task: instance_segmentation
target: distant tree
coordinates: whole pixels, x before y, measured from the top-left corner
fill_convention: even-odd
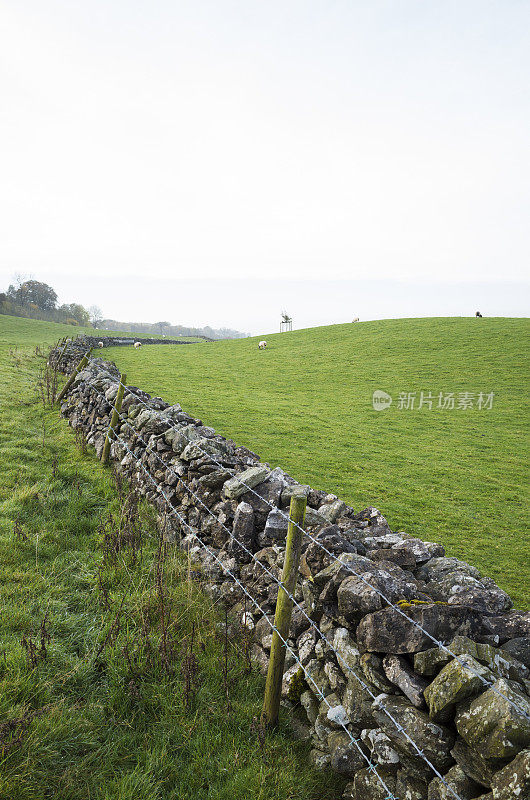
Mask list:
[[[88,311],[90,318],[90,320],[94,328],[99,328],[103,320],[103,316],[101,311],[99,307],[95,305],[88,307]]]
[[[53,311],[56,307],[57,299],[57,295],[53,288],[46,284],[35,280],[27,280],[14,285],[9,286],[7,294],[9,299],[18,304],[28,306],[32,303],[38,308],[44,311]]]
[[[64,304],[60,306],[59,311],[71,320],[74,319],[78,325],[89,326],[90,322],[90,317],[89,313],[82,305],[74,303],[69,304]],[[67,324],[72,324],[72,322],[67,320]]]

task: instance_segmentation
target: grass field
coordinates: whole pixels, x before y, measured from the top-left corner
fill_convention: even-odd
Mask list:
[[[201,798],[216,800],[331,800],[340,796],[344,780],[309,769],[307,744],[295,743],[284,723],[278,732],[267,736],[262,750],[253,719],[260,711],[264,680],[254,672],[246,673],[241,641],[228,645],[228,676],[223,676],[225,642],[218,635],[217,614],[186,576],[188,568],[175,548],[159,559],[151,512],[144,506],[127,521],[127,501],[120,497],[110,472],[75,443],[74,435],[56,409],[45,408],[34,390],[43,361],[34,351],[73,331],[67,326],[0,316],[0,690],[0,800],[195,800]]]
[[[175,402],[221,432],[254,450],[266,461],[284,468],[300,481],[334,492],[358,509],[374,504],[384,512],[393,528],[445,544],[448,553],[472,562],[506,589],[519,607],[529,608],[528,483],[528,320],[440,318],[379,321],[317,328],[267,336],[268,349],[258,352],[256,338],[174,348],[153,346],[140,351],[111,349],[106,352],[128,376],[128,382]],[[388,411],[374,411],[371,394],[381,388],[394,398]],[[456,393],[455,409],[437,409],[438,393]],[[399,392],[416,393],[415,409],[399,409]],[[474,393],[475,408],[458,408],[459,392]],[[477,409],[476,402],[480,393],[494,393],[492,408]],[[421,391],[435,396],[432,410],[418,407]]]

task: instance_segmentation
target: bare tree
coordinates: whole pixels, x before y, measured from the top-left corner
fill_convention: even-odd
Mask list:
[[[103,320],[103,316],[101,311],[99,307],[95,305],[93,305],[88,308],[88,312],[90,316],[90,321],[94,328],[98,328]]]

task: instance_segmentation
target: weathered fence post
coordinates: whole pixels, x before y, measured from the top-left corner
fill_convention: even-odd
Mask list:
[[[294,596],[298,572],[303,534],[301,529],[304,524],[307,500],[305,496],[293,495],[290,504],[290,520],[288,526],[284,564],[281,581],[285,589],[280,585],[278,592],[275,615],[274,626],[266,684],[262,716],[263,723],[269,726],[275,726],[278,721],[285,657],[285,645],[282,639],[286,641],[289,635],[293,603],[289,595]]]
[[[79,371],[80,371],[87,365],[88,361],[88,355],[85,355],[74,369],[71,374],[60,393],[57,395],[56,402],[60,402],[66,394],[66,393],[72,384]]]
[[[110,423],[102,453],[101,460],[103,464],[108,464],[111,444],[115,437],[115,427],[117,426],[121,410],[127,377],[125,373],[121,377]]]
[[[65,340],[63,348],[56,362],[56,363],[55,367],[57,371],[60,367],[61,361],[64,355],[68,345],[67,337],[65,337]]]

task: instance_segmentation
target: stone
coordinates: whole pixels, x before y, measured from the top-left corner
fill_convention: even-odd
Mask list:
[[[394,549],[370,549],[367,554],[370,559],[376,562],[379,561],[388,561],[398,565],[403,569],[407,569],[411,570],[415,568],[416,564],[416,560],[413,554],[405,548],[398,548]]]
[[[357,540],[350,541],[342,535],[338,525],[330,525],[323,528],[313,537],[315,541],[310,541],[306,549],[302,554],[300,565],[301,572],[307,577],[312,577],[323,570],[334,562],[334,558],[346,553],[358,553],[364,557],[366,550],[363,544]]]
[[[296,662],[285,668],[282,683],[281,697],[298,702],[301,693],[299,690],[300,685],[306,688],[304,680],[304,673],[299,664]],[[287,663],[287,656],[290,653],[286,652],[286,665]]]
[[[309,722],[313,725],[316,720],[318,715],[319,705],[314,695],[310,690],[307,690],[301,694],[300,698],[300,702],[304,709],[308,718]]]
[[[306,510],[305,520],[304,527],[321,527],[327,524],[328,520],[319,513],[312,508],[308,506]]]
[[[458,572],[448,575],[440,581],[434,580],[427,584],[427,590],[433,599],[447,602],[451,604],[462,605],[488,613],[493,614],[510,609],[512,605],[511,598],[490,579],[479,580],[468,574]]]
[[[200,439],[201,437],[194,425],[187,425],[177,431],[171,428],[165,432],[164,437],[167,444],[171,446],[174,452],[180,455],[190,442]]]
[[[352,668],[359,666],[361,655],[353,639],[346,628],[341,627],[336,629],[332,640],[332,644],[337,654],[337,662],[347,679]]]
[[[200,461],[202,458],[206,462],[210,462],[210,457],[214,460],[222,459],[227,454],[226,445],[222,442],[208,438],[201,437],[190,442],[180,453],[180,459],[185,462]]]
[[[382,594],[392,603],[404,599],[413,599],[417,593],[417,587],[412,577],[405,572],[398,566],[389,562],[380,562],[375,564],[367,559],[368,564],[355,567],[355,571],[363,574],[358,575],[351,575],[343,580],[338,589],[337,594],[339,612],[345,620],[351,622],[358,621],[360,617],[368,613],[380,610],[385,603]]]
[[[332,661],[325,661],[324,666],[324,672],[328,678],[331,687],[334,692],[343,688],[345,684],[345,680],[342,673],[335,665]],[[317,645],[317,648],[320,643],[320,641]]]
[[[418,778],[413,777],[407,771],[399,769],[397,774],[396,787],[396,796],[401,800],[427,800],[428,790],[427,782]]]
[[[378,770],[377,773],[367,768],[365,768],[357,772],[353,782],[353,786],[347,785],[343,798],[354,800],[388,800],[389,793],[394,794],[396,790],[396,780],[394,775]]]
[[[359,748],[352,741],[349,735],[344,731],[337,731],[331,733],[328,738],[328,746],[330,751],[331,761],[331,768],[336,772],[346,777],[354,777],[358,770],[367,763]]]
[[[240,502],[235,511],[232,534],[226,549],[237,558],[240,563],[247,563],[252,560],[252,554],[255,550],[256,540],[254,526],[254,512],[251,506],[244,502]]]
[[[452,749],[451,754],[457,763],[466,774],[475,782],[488,789],[491,787],[491,780],[493,776],[493,771],[491,767],[477,750],[472,749],[458,736]]]
[[[272,541],[280,541],[285,539],[287,534],[288,522],[283,512],[276,508],[273,508],[268,514],[264,531],[259,536],[261,542]]]
[[[530,612],[513,611],[502,615],[485,617],[483,620],[483,632],[488,635],[495,636],[500,644],[517,637],[530,636]]]
[[[469,655],[461,655],[458,659],[454,659],[444,667],[425,690],[424,694],[431,718],[438,720],[445,710],[459,702],[482,691],[485,685],[482,679],[492,681],[493,675],[489,669]]]
[[[328,679],[324,672],[322,663],[315,658],[310,660],[304,668],[307,676],[308,687],[320,698],[321,694],[325,696],[330,693],[330,687]]]
[[[370,752],[371,760],[376,763],[386,767],[390,769],[395,768],[400,764],[400,756],[392,746],[391,742],[387,735],[379,728],[373,729],[364,729],[361,733],[361,740]]]
[[[281,493],[280,503],[282,508],[289,507],[292,496],[308,496],[311,490],[311,486],[293,483],[289,485],[284,486]]]
[[[461,800],[473,800],[481,789],[478,785],[467,776],[458,765],[454,765],[443,777],[443,782],[439,777],[435,777],[430,783],[428,789],[428,800],[454,800],[455,795]]]
[[[437,557],[429,560],[418,569],[417,575],[419,579],[427,582],[434,581],[441,582],[444,578],[459,575],[468,575],[479,580],[480,576],[479,570],[472,566],[454,557]]]
[[[360,659],[360,666],[366,679],[381,692],[394,693],[395,689],[392,683],[388,681],[384,672],[381,658],[373,653],[364,653]]]
[[[290,636],[296,639],[303,632],[309,628],[311,624],[307,617],[304,600],[299,605],[294,607],[292,612],[291,621]]]
[[[530,636],[525,636],[523,637],[517,637],[507,641],[502,646],[502,651],[508,653],[528,668],[530,668]]]
[[[359,668],[352,668],[349,673],[348,682],[342,701],[352,725],[356,729],[360,731],[364,728],[374,728],[374,723],[372,705],[374,698],[378,693],[377,688],[368,682],[364,674]]]
[[[478,612],[463,607],[424,603],[418,604],[411,603],[400,605],[401,610],[406,611],[406,615],[391,607],[365,616],[357,627],[356,637],[359,647],[369,651],[400,654],[421,651],[432,642],[427,633],[441,641],[447,641],[459,632],[465,635],[471,634],[481,626],[481,616]]]
[[[469,746],[478,750],[486,760],[493,761],[513,757],[521,749],[530,745],[530,699],[521,692],[516,690],[505,679],[500,679],[491,687],[474,700],[468,701],[458,708],[455,720],[456,727],[460,735]]]
[[[249,488],[253,488],[266,479],[269,475],[271,471],[268,467],[260,464],[249,468],[227,480],[224,485],[223,490],[223,495],[227,498],[232,499],[236,499],[247,492]]]
[[[325,518],[328,522],[333,523],[346,511],[347,507],[343,501],[339,500],[336,500],[329,503],[322,504],[318,510],[319,515]]]
[[[319,770],[323,770],[330,765],[331,758],[329,754],[325,752],[315,749],[311,749],[309,758],[310,762],[315,768]]]
[[[391,550],[398,550],[407,552],[414,557],[417,564],[424,563],[432,558],[443,557],[445,554],[445,548],[439,544],[415,538],[407,538],[404,542],[392,546]]]
[[[315,645],[318,637],[314,629],[310,629],[301,634],[297,641],[298,656],[302,664],[305,664],[314,657],[315,649]]]
[[[379,695],[373,703],[372,707],[374,719],[392,742],[395,749],[413,758],[419,758],[417,751],[409,739],[408,736],[442,774],[451,766],[452,762],[450,751],[454,743],[454,737],[450,730],[443,726],[433,722],[426,713],[410,705],[406,698],[386,695]],[[403,731],[399,730],[395,723],[402,727]]]
[[[452,656],[440,647],[433,647],[426,650],[414,654],[414,670],[421,675],[428,676],[436,675],[442,667],[446,665],[451,660]]]
[[[265,651],[256,643],[253,643],[251,647],[251,658],[253,662],[257,665],[262,675],[266,675],[268,671],[269,658]]]
[[[240,498],[248,503],[253,507],[254,511],[263,514],[268,514],[271,506],[275,507],[280,505],[280,497],[284,483],[280,469],[274,469],[267,478],[267,479],[258,484],[252,491],[246,491]]]
[[[209,489],[219,489],[229,478],[233,476],[234,472],[233,470],[225,469],[218,469],[199,478],[199,483]]]
[[[493,776],[491,785],[494,800],[525,800],[525,798],[530,798],[530,749],[525,749],[518,754],[509,764],[499,771]]]
[[[368,558],[354,553],[342,553],[326,567],[313,576],[313,582],[316,588],[321,591],[332,579],[336,590],[342,581],[355,572],[361,573],[366,570],[373,569],[375,565]]]
[[[452,653],[458,656],[467,654],[472,656],[485,665],[493,672],[496,677],[522,681],[529,676],[529,670],[519,661],[503,648],[499,649],[490,644],[481,642],[475,642],[464,636],[456,636],[448,646]]]
[[[425,702],[423,693],[428,684],[426,680],[416,675],[404,657],[395,654],[386,656],[383,660],[383,669],[388,680],[399,688],[415,707],[420,708],[425,708]]]

